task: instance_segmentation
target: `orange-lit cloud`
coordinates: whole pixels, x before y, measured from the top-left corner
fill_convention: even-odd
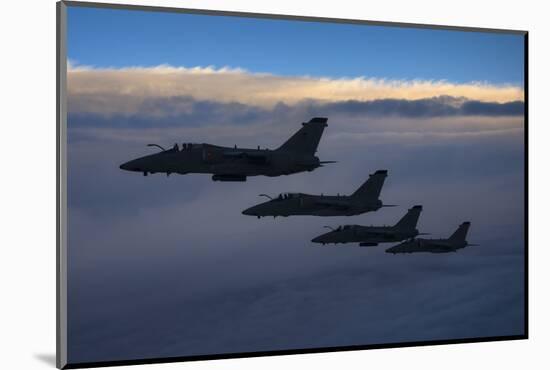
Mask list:
[[[315,100],[323,102],[335,102],[351,100],[364,101],[379,99],[402,99],[413,100],[446,95],[484,102],[499,102],[523,101],[524,93],[521,87],[510,85],[493,85],[481,82],[475,82],[459,84],[446,81],[416,80],[391,80],[365,77],[347,78],[324,78],[305,76],[283,76],[264,73],[254,73],[239,69],[229,68],[199,67],[190,68],[162,65],[153,67],[99,68],[80,66],[74,66],[69,63],[68,80],[69,110],[78,112],[82,111],[103,114],[134,114],[146,99],[188,96],[198,100],[205,100],[223,102],[234,102],[267,108],[272,107],[278,103],[293,104],[306,100]],[[177,109],[187,109],[183,106]]]

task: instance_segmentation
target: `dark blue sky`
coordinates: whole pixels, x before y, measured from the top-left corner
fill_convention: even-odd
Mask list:
[[[286,75],[304,75],[334,77],[347,77],[362,76],[395,79],[443,79],[454,82],[486,81],[492,83],[523,84],[523,36],[513,35],[371,26],[195,15],[188,14],[68,7],[68,57],[77,63],[101,67],[148,66],[163,64],[192,67],[208,65],[238,67],[252,71]]]

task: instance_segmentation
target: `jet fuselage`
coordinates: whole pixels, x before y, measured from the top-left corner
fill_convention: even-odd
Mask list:
[[[166,173],[186,174],[193,173],[212,174],[221,178],[234,176],[235,178],[260,175],[271,176],[285,175],[313,170],[321,166],[317,156],[302,155],[278,150],[238,148],[223,147],[206,144],[185,144],[181,149],[173,148],[149,155],[125,163],[119,168],[129,171],[141,172],[145,174]]]
[[[343,195],[338,196],[313,195],[301,193],[280,194],[280,196],[268,201],[249,208],[243,211],[242,214],[260,217],[271,216],[280,216],[284,217],[294,215],[333,216],[351,216],[378,210],[383,206],[381,200],[366,200],[362,201],[352,197]]]
[[[312,239],[312,242],[316,243],[327,244],[332,243],[336,244],[343,243],[361,243],[365,246],[374,246],[380,243],[386,243],[397,242],[416,237],[419,233],[417,229],[406,230],[392,226],[372,226],[346,225]]]
[[[302,193],[285,193],[273,198],[265,194],[260,195],[270,198],[270,200],[244,210],[242,214],[259,217],[271,216],[275,217],[280,216],[284,217],[295,215],[332,216],[349,216],[358,215],[367,212],[376,211],[382,207],[386,207],[379,198],[380,193],[387,175],[387,170],[379,170],[372,174],[352,195],[314,195]]]
[[[395,254],[398,253],[444,253],[455,252],[459,249],[465,248],[468,244],[466,242],[454,241],[450,241],[447,239],[415,239],[411,241],[407,241],[390,248],[386,252]]]
[[[162,148],[161,152],[141,157],[122,164],[120,168],[127,171],[140,172],[145,175],[158,173],[175,174],[186,174],[193,173],[212,174],[213,181],[246,181],[247,176],[275,176],[286,175],[313,170],[329,162],[321,162],[315,154],[325,127],[327,126],[327,118],[315,117],[305,124],[278,148],[274,150],[230,147],[225,147],[208,144],[183,144],[181,150],[176,143],[172,149],[167,150],[155,144],[148,145]]]
[[[453,234],[448,239],[425,239],[419,238],[403,242],[386,250],[386,252],[394,254],[399,253],[444,253],[455,252],[458,250],[474,244],[470,244],[465,240],[470,226],[470,222],[463,222]]]

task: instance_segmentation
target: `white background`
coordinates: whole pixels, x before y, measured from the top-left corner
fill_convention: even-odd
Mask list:
[[[1,87],[2,99],[0,120],[2,129],[0,167],[1,178],[0,275],[1,300],[0,309],[0,367],[8,369],[27,369],[54,368],[55,353],[55,0],[14,1],[3,3],[1,15]],[[349,0],[329,1],[282,0],[261,2],[252,0],[208,1],[128,1],[122,3],[283,14],[497,28],[530,30],[529,60],[530,160],[530,228],[530,340],[519,341],[363,351],[152,365],[139,367],[150,369],[273,369],[302,367],[360,369],[369,368],[445,369],[484,368],[516,369],[521,368],[548,368],[550,362],[545,354],[550,344],[550,306],[548,288],[550,247],[546,243],[549,204],[548,145],[550,121],[547,114],[550,58],[548,13],[542,1],[471,1],[386,0],[375,3]]]

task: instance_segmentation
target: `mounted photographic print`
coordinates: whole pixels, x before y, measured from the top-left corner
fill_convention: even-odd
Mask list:
[[[58,2],[58,368],[69,368],[471,342],[527,338],[527,63],[527,32],[423,25],[74,2]]]

